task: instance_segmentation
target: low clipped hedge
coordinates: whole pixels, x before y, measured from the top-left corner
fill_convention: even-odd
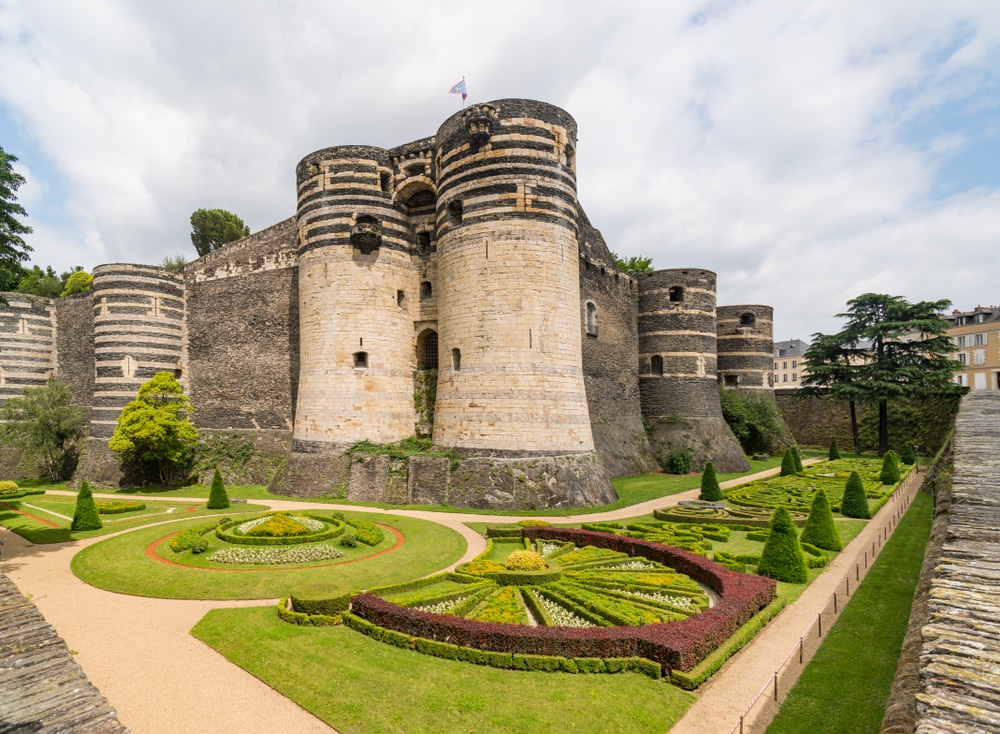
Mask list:
[[[454,616],[437,614],[401,607],[369,593],[359,594],[352,599],[352,613],[376,626],[396,633],[407,639],[414,637],[484,651],[516,655],[538,654],[550,657],[581,658],[618,658],[643,657],[654,661],[665,670],[689,670],[707,656],[775,598],[776,583],[771,579],[732,572],[700,555],[657,543],[605,533],[565,528],[523,528],[524,538],[571,542],[578,547],[595,546],[662,563],[708,586],[719,596],[718,604],[704,612],[675,622],[650,624],[640,627],[531,627],[494,623],[482,623]]]
[[[342,618],[340,614],[336,615],[308,614],[295,611],[289,607],[289,597],[280,598],[277,608],[279,618],[288,623],[295,624],[302,626],[312,626],[316,627],[331,626],[335,626],[342,623]]]
[[[509,539],[520,539],[522,536],[523,526],[515,524],[506,524],[502,525],[487,525],[486,530],[486,538]]]
[[[384,533],[378,526],[369,521],[345,519],[344,521],[355,529],[354,537],[357,541],[373,547],[379,545],[384,539]]]
[[[220,524],[215,531],[218,538],[226,542],[239,545],[260,546],[267,546],[290,545],[323,541],[336,537],[344,533],[346,528],[342,521],[323,516],[304,513],[295,513],[303,516],[322,521],[332,526],[330,529],[313,534],[300,536],[271,537],[263,536],[242,535],[229,531],[242,523],[247,522],[247,518],[236,519]],[[273,515],[278,513],[267,513]]]
[[[0,494],[0,501],[11,500],[33,495],[41,495],[45,494],[45,490],[35,489],[19,489],[7,494]]]
[[[411,636],[392,629],[380,627],[348,611],[342,615],[343,624],[378,641],[431,656],[510,670],[553,672],[563,672],[577,674],[587,674],[636,672],[657,680],[662,677],[662,668],[657,662],[636,656],[621,658],[575,657],[554,656],[525,653],[499,652],[466,647],[446,642]]]
[[[298,613],[309,615],[335,616],[347,610],[350,606],[352,591],[345,587],[334,585],[310,584],[293,589],[289,595],[292,610]]]
[[[492,574],[486,574],[501,586],[509,586],[538,585],[560,580],[562,573],[562,569],[558,564],[549,563],[548,568],[529,571],[506,570]]]
[[[95,503],[99,514],[120,514],[129,512],[138,511],[146,509],[146,504],[142,502],[130,501],[104,500],[97,500]]]

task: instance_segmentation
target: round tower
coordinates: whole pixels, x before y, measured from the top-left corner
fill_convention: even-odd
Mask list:
[[[438,277],[439,371],[433,435],[435,445],[510,454],[559,454],[594,451],[582,370],[575,163],[576,123],[566,111],[542,102],[510,99],[472,106],[446,120],[436,136]]]
[[[415,418],[413,403],[413,319],[408,309],[418,294],[412,293],[408,225],[393,207],[391,196],[392,172],[386,150],[365,146],[341,146],[321,150],[304,158],[297,166],[299,245],[299,376],[294,431],[295,450],[315,450],[329,444],[350,444],[364,439],[381,443],[394,442],[413,434]]]
[[[659,462],[665,466],[671,451],[682,449],[692,453],[695,468],[711,460],[718,471],[744,471],[750,468],[740,446],[722,416],[717,387],[716,273],[700,269],[672,269],[656,271],[639,277],[639,377],[642,414],[649,428],[650,441]]]
[[[140,386],[162,370],[173,373],[186,388],[187,377],[183,372],[183,351],[185,320],[185,288],[182,276],[154,266],[111,264],[96,267],[93,271],[94,334],[95,360],[94,407],[91,414],[91,438],[109,438],[114,431],[120,414],[125,405],[136,398]]]
[[[765,305],[732,305],[717,307],[718,364],[719,383],[725,387],[763,390],[773,392],[773,308]]]

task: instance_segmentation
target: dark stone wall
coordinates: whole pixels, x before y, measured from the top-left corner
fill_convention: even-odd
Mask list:
[[[717,310],[717,333],[718,345],[717,366],[720,382],[728,386],[769,390],[773,385],[773,308],[763,305],[749,305],[719,306]],[[736,378],[738,385],[731,385],[724,377]]]
[[[832,439],[836,439],[842,453],[853,451],[853,440],[851,431],[849,403],[820,397],[802,397],[798,390],[792,389],[774,391],[776,401],[782,417],[798,444],[806,447],[827,448]],[[859,404],[856,409],[859,422],[864,412],[864,405]]]
[[[57,328],[56,335],[57,365],[56,375],[73,389],[73,403],[85,406],[89,409],[93,402],[95,373],[93,293],[84,293],[55,300]]]

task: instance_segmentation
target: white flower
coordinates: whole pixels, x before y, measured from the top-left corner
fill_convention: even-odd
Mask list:
[[[342,557],[344,553],[328,545],[319,544],[315,545],[299,545],[291,547],[254,547],[244,546],[225,548],[218,551],[207,557],[209,561],[226,564],[266,565],[296,564],[335,559]]]
[[[543,607],[548,615],[557,626],[572,627],[593,627],[593,624],[582,618],[542,595],[538,593],[537,598]]]

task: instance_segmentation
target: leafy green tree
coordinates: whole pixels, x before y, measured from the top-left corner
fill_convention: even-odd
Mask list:
[[[187,464],[197,444],[197,431],[188,419],[192,410],[189,399],[184,395],[182,387],[170,372],[160,372],[140,387],[137,398],[126,406],[119,417],[117,426],[108,446],[116,453],[123,464],[129,464],[137,461],[155,463],[161,480],[165,484],[173,483],[176,469]]]
[[[652,257],[648,258],[639,256],[633,256],[627,259],[623,258],[613,251],[611,254],[618,269],[630,275],[638,275],[653,272],[652,261]]]
[[[837,460],[841,458],[838,445],[837,444],[836,439],[832,439],[830,444],[828,456],[828,460],[832,461]]]
[[[870,518],[870,511],[864,487],[861,479],[856,471],[853,471],[847,481],[841,503],[841,513],[846,517],[866,519]]]
[[[93,276],[85,271],[82,270],[71,273],[67,279],[63,290],[59,296],[62,297],[88,292],[92,289],[93,281]]]
[[[26,210],[17,202],[16,190],[25,183],[24,177],[13,170],[12,164],[18,160],[16,156],[6,153],[0,146],[0,278],[5,286],[4,290],[8,289],[14,277],[20,270],[20,263],[26,260],[32,249],[24,240],[23,235],[32,233],[32,228],[24,224],[20,219],[27,216]],[[0,303],[7,303],[0,295]]]
[[[71,405],[72,394],[69,387],[58,378],[52,377],[45,386],[25,388],[21,396],[9,399],[0,409],[0,436],[21,449],[38,464],[40,470],[54,482],[67,478],[75,468],[78,442],[85,436],[85,416],[83,407]]]
[[[191,215],[191,240],[200,257],[229,243],[249,235],[250,231],[241,218],[234,214],[222,209],[199,209]]]
[[[206,507],[209,509],[224,509],[230,507],[230,503],[222,478],[220,471],[216,467],[211,486],[209,498]]]
[[[773,513],[771,523],[771,531],[763,549],[757,571],[761,575],[791,583],[805,583],[808,578],[807,566],[800,544],[797,530],[787,510],[783,507],[779,507]]]
[[[713,462],[706,462],[701,479],[701,485],[700,500],[716,502],[723,500],[723,494],[715,472]]]
[[[17,288],[17,292],[49,298],[58,298],[64,289],[64,285],[52,267],[48,265],[45,270],[35,264],[32,268],[23,270],[23,274]]]
[[[800,543],[809,543],[824,550],[838,551],[842,549],[842,542],[834,520],[831,507],[825,490],[819,489],[815,494],[807,521],[800,537]]]
[[[87,481],[83,481],[80,488],[71,525],[71,531],[84,531],[97,530],[103,527],[93,498],[91,489]]]
[[[794,457],[790,447],[784,453],[781,464],[780,476],[791,476],[797,474]]]
[[[799,474],[803,472],[803,466],[800,454],[798,448],[796,444],[792,444],[790,447],[790,451],[794,460],[795,470],[796,473]]]
[[[883,463],[880,475],[880,481],[885,485],[892,485],[898,483],[901,478],[899,463],[894,451],[890,450],[884,455]]]
[[[777,454],[781,446],[787,446],[792,440],[791,434],[783,421],[774,399],[758,390],[724,388],[720,386],[719,397],[723,415],[728,425],[746,453],[751,454],[760,453]]]

